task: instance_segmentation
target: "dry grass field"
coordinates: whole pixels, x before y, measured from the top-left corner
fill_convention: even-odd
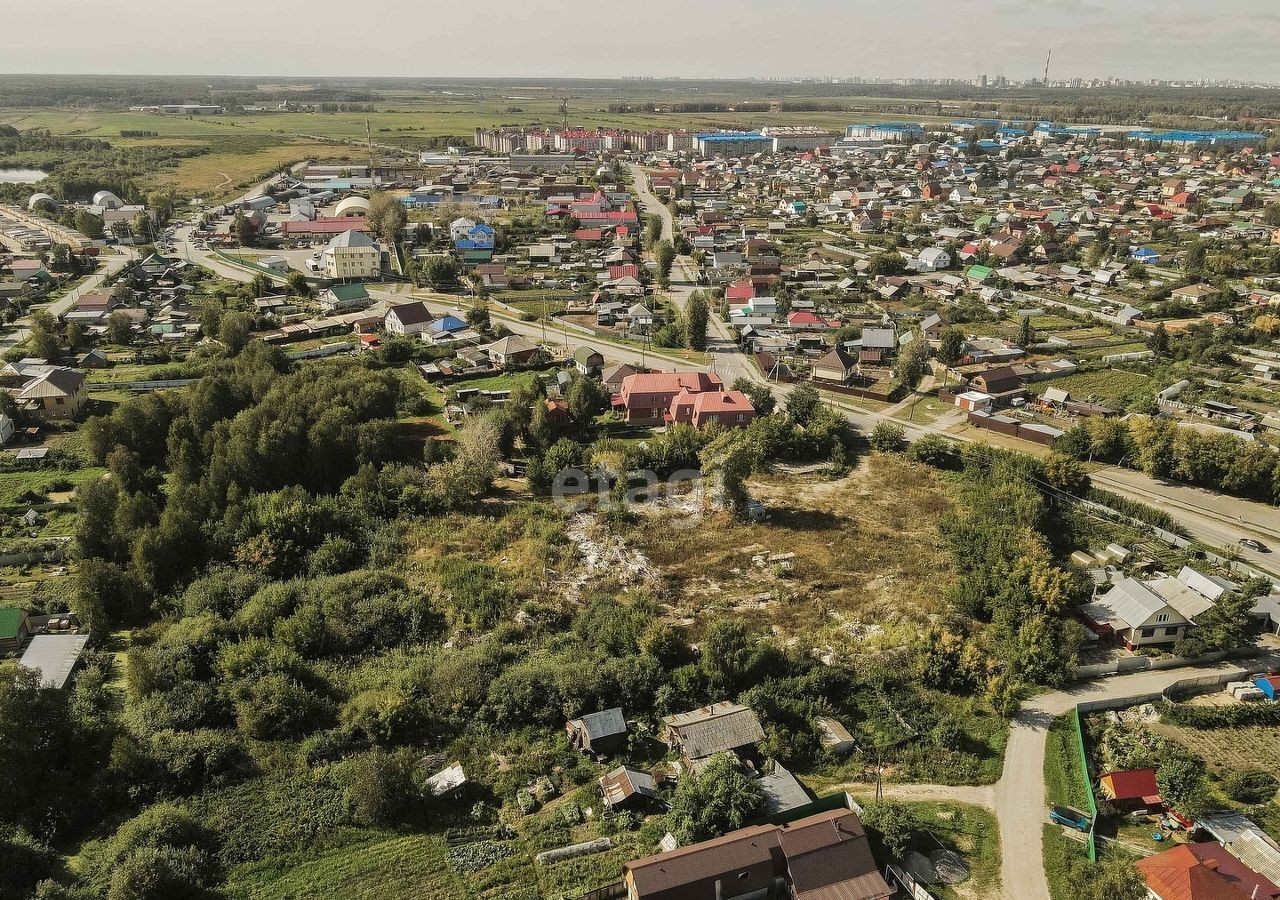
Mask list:
[[[670,510],[643,518],[629,537],[664,576],[664,598],[677,616],[698,619],[713,611],[730,613],[765,623],[789,637],[807,634],[819,644],[848,645],[851,639],[874,645],[894,645],[910,638],[921,621],[943,609],[942,590],[949,578],[947,557],[937,538],[936,521],[952,505],[944,483],[931,471],[897,457],[870,455],[851,475],[834,481],[820,474],[757,479],[748,483],[751,495],[769,507],[769,520],[755,524],[717,519],[710,528],[679,528],[687,514]],[[793,552],[794,558],[762,562],[754,557]]]

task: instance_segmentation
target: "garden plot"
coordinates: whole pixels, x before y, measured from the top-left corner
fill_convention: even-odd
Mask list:
[[[1231,771],[1265,770],[1280,778],[1280,728],[1251,726],[1211,729],[1195,729],[1161,723],[1150,726],[1153,731],[1178,743],[1203,760],[1212,772],[1224,774]]]

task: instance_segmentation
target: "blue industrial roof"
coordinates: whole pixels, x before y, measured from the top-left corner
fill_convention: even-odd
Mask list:
[[[751,133],[709,133],[696,135],[696,139],[702,141],[720,142],[737,141],[759,141],[770,140],[765,136],[757,132]]]
[[[1192,142],[1237,141],[1260,140],[1266,136],[1260,133],[1231,131],[1196,131],[1188,130],[1184,131],[1154,132],[1150,131],[1135,131],[1128,134],[1129,139],[1142,140],[1164,140]]]

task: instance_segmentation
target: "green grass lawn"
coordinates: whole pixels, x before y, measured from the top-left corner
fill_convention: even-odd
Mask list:
[[[1074,728],[1071,715],[1063,715],[1055,720],[1048,733],[1044,765],[1047,803],[1066,805],[1085,813],[1089,812],[1088,788],[1084,782],[1080,766]]]
[[[933,837],[918,839],[912,848],[926,854],[938,849],[938,844],[959,854],[970,869],[970,878],[958,886],[930,885],[930,891],[941,900],[958,900],[965,897],[999,897],[1001,854],[998,823],[993,813],[980,807],[955,803],[911,803],[910,807]]]
[[[42,500],[50,491],[74,489],[100,477],[106,470],[100,467],[86,467],[80,469],[67,471],[51,468],[47,469],[17,470],[0,472],[0,506],[17,506],[25,504],[24,494],[37,494]]]

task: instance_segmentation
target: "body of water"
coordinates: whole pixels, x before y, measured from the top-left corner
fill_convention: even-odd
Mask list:
[[[30,169],[8,169],[0,168],[0,183],[32,184],[41,180],[47,176],[47,173],[38,170]]]

